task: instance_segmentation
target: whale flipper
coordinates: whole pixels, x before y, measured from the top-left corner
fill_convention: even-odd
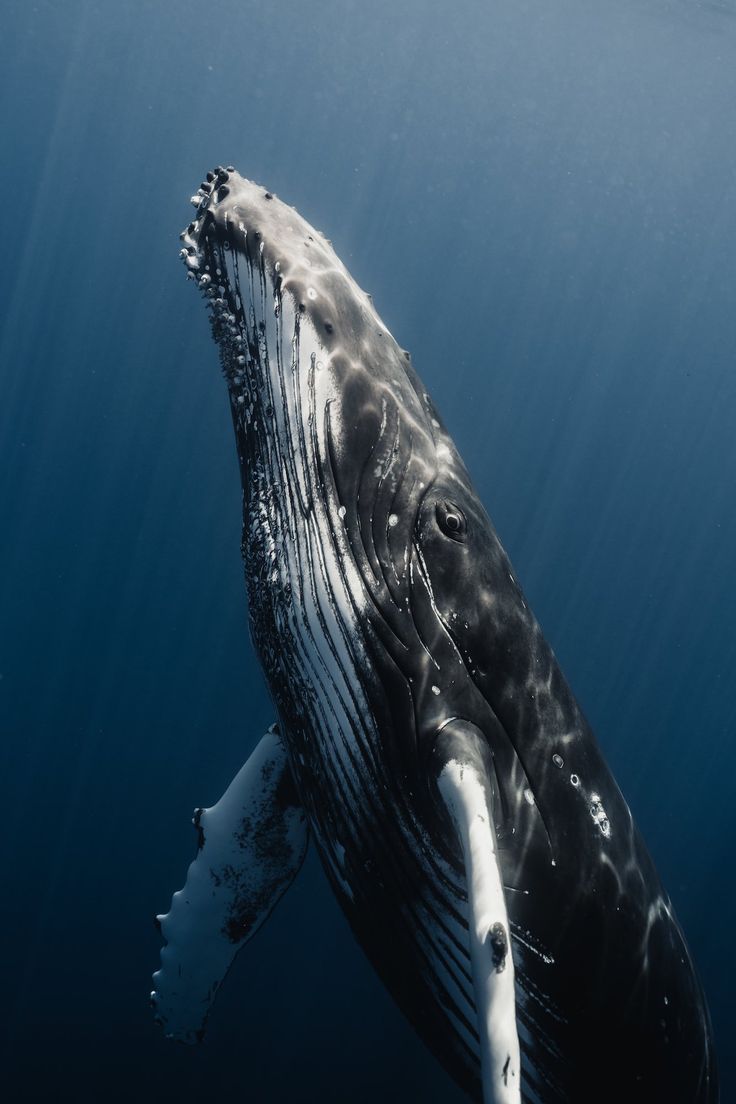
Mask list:
[[[468,935],[480,1046],[484,1104],[520,1104],[520,1050],[516,1020],[515,975],[508,916],[494,823],[492,778],[493,764],[486,740],[478,727],[464,720],[454,719],[443,726],[434,747],[433,760],[439,794],[454,826],[464,862],[468,897]]]
[[[151,999],[157,1016],[168,1036],[190,1044],[199,1040],[214,997],[237,953],[265,921],[298,872],[304,860],[308,842],[307,820],[297,797],[285,749],[275,725],[266,734],[213,808],[196,810],[194,821],[199,833],[199,850],[190,866],[184,888],[173,896],[170,912],[158,918],[165,941]]]

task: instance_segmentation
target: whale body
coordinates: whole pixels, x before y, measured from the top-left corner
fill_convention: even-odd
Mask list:
[[[199,851],[161,924],[165,942],[152,1000],[167,1035],[197,1040],[232,958],[262,924],[298,872],[311,839],[353,932],[391,993],[434,1054],[472,1099],[487,1104],[654,1104],[713,1104],[719,1095],[707,1005],[674,911],[623,798],[529,605],[459,454],[411,363],[324,237],[271,192],[219,166],[194,195],[195,217],[183,234],[182,259],[206,303],[229,394],[243,489],[243,550],[251,632],[278,718],[215,807],[196,811]]]

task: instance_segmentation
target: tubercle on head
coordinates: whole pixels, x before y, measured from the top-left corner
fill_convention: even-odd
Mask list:
[[[226,197],[230,190],[227,184],[231,174],[236,172],[233,166],[224,167],[218,166],[213,170],[208,171],[205,179],[200,185],[198,190],[191,198],[192,204],[198,209],[198,213],[207,209],[210,205],[212,197],[220,201]]]

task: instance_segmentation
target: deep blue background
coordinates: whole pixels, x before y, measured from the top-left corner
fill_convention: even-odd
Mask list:
[[[0,327],[0,802],[2,826],[0,1094],[10,1101],[177,1101],[184,1094],[225,1101],[461,1104],[461,1096],[404,1022],[360,956],[314,859],[232,973],[215,1011],[207,1044],[193,1053],[164,1042],[152,1024],[146,998],[159,947],[151,916],[166,907],[195,848],[190,809],[216,799],[273,716],[248,640],[239,554],[239,486],[226,397],[202,309],[177,260],[178,232],[190,218],[187,200],[209,166],[231,162],[293,203],[328,236],[413,359],[451,427],[530,598],[598,735],[670,890],[705,980],[721,1055],[725,1103],[736,1098],[734,975],[736,563],[736,6],[733,0],[382,0],[109,2],[5,0],[0,36],[2,203]]]

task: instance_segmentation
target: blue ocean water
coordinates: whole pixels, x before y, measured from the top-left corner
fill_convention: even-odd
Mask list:
[[[146,1004],[160,943],[151,918],[166,907],[194,851],[191,808],[214,802],[274,716],[248,638],[239,549],[239,482],[227,403],[204,313],[177,260],[179,231],[191,218],[187,200],[209,167],[230,162],[295,205],[326,234],[414,361],[454,434],[535,610],[606,752],[669,889],[706,984],[719,1049],[724,1103],[736,1098],[734,975],[736,565],[736,3],[732,0],[372,0],[193,3],[5,0],[0,36],[0,109],[4,178],[0,327],[0,795],[2,827],[0,1092],[10,1102],[172,1101],[196,1095],[223,1101],[459,1104],[464,1099],[402,1019],[357,949],[314,858],[234,969],[218,1001],[205,1044],[192,1052],[163,1040]]]

